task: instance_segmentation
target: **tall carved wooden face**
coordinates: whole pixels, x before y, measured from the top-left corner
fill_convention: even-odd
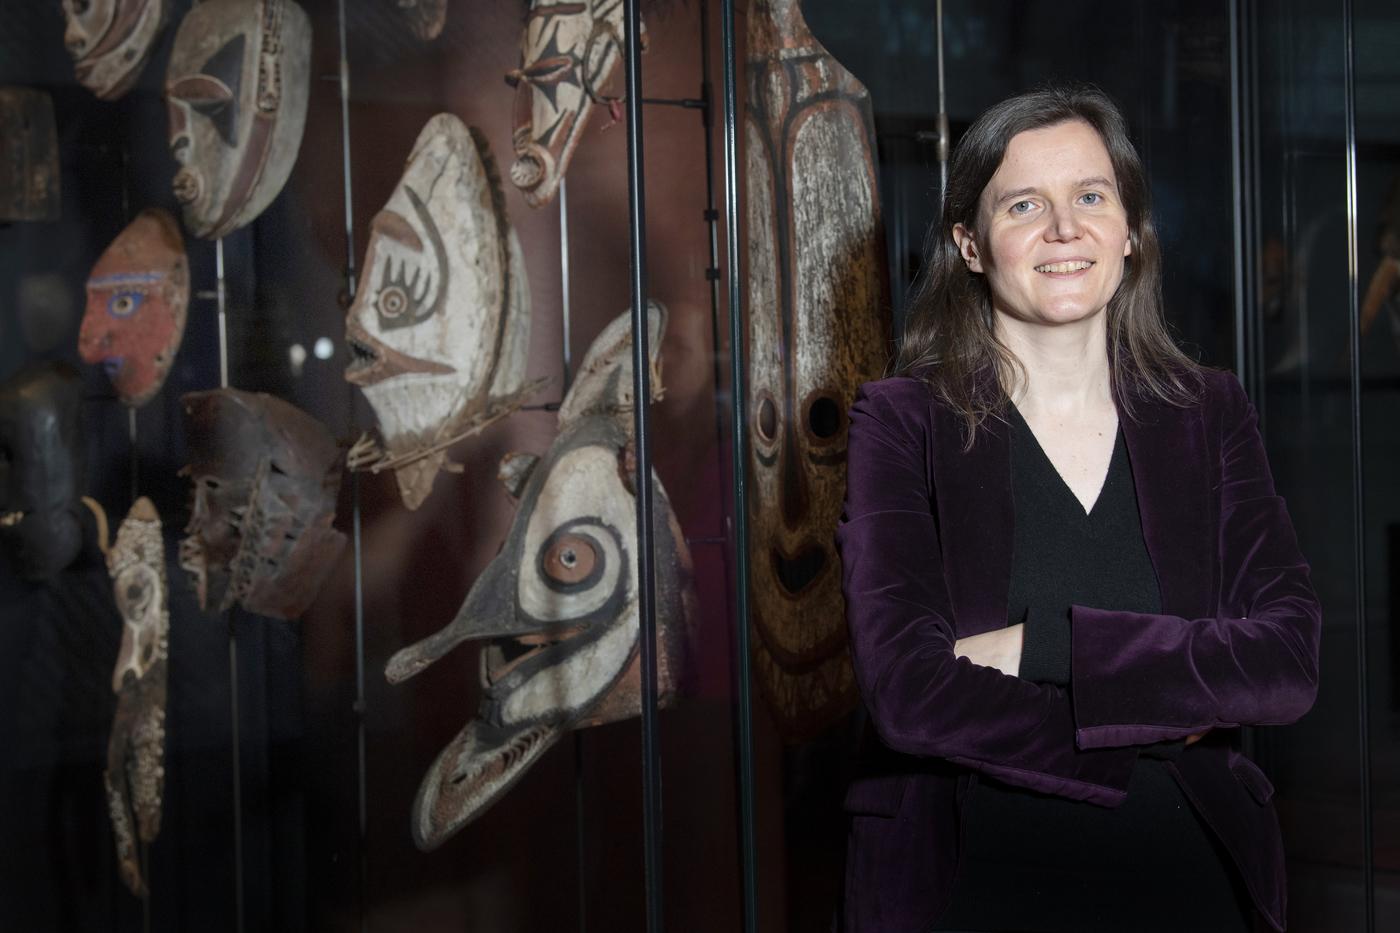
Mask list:
[[[193,7],[179,26],[168,67],[166,87],[171,151],[180,166],[173,183],[174,194],[182,204],[185,224],[193,235],[209,239],[224,236],[254,220],[280,192],[296,160],[304,125],[309,85],[310,23],[304,11],[291,0],[207,0]]]
[[[61,213],[61,180],[56,125],[52,100],[47,93],[29,87],[0,87],[0,222],[17,221],[57,221]]]
[[[795,0],[756,2],[750,14],[746,139],[749,257],[748,334],[748,434],[753,495],[750,499],[753,650],[758,682],[783,733],[795,739],[812,734],[850,706],[856,691],[848,657],[840,569],[833,539],[844,496],[847,413],[859,383],[879,376],[887,352],[888,316],[869,94],[808,32]]]
[[[190,463],[181,470],[193,483],[191,514],[180,548],[180,564],[190,575],[201,608],[227,609],[236,603],[253,613],[288,619],[298,617],[308,608],[343,548],[346,538],[332,527],[341,473],[341,454],[328,430],[317,420],[288,403],[266,394],[221,389],[187,394],[182,398]]]
[[[71,367],[61,363],[30,364],[0,385],[0,543],[12,554],[25,578],[38,581],[51,579],[75,560],[82,546],[81,504],[84,452],[81,428],[81,379]]]
[[[147,208],[113,242],[95,264],[87,284],[87,304],[79,336],[79,354],[86,363],[102,365],[123,403],[133,407],[143,405],[161,389],[183,337],[189,294],[189,272],[183,241],[176,220],[163,210]]]
[[[156,39],[165,21],[167,0],[63,0],[62,6],[66,24],[65,44],[75,63],[77,80],[103,100],[118,99],[132,87],[153,52]]]
[[[558,2],[554,0],[531,0],[521,41],[521,66],[506,75],[507,83],[515,88],[513,144],[516,158],[510,169],[511,182],[520,189],[531,208],[550,203],[567,169],[593,105],[610,103],[605,93],[623,61],[625,29],[623,0],[585,0],[581,2]]]
[[[386,205],[371,221],[371,233],[355,301],[346,318],[347,341],[353,358],[344,378],[361,387],[373,408],[390,455],[433,445],[497,399],[518,391],[523,385],[529,326],[529,297],[522,253],[505,211],[503,196],[486,141],[451,114],[432,117],[420,133],[401,180]],[[401,493],[409,508],[419,507],[446,455],[439,453],[395,470]]]
[[[520,506],[502,550],[475,582],[454,621],[438,633],[395,654],[385,672],[393,683],[415,675],[465,640],[482,641],[481,682],[484,692],[478,713],[439,755],[423,780],[414,807],[412,830],[420,849],[435,848],[505,793],[556,739],[567,730],[639,715],[641,694],[636,562],[638,547],[631,432],[631,344],[628,315],[621,316],[596,339],[560,411],[560,432],[543,459],[515,453],[504,459],[500,476]],[[659,481],[654,486],[659,689],[664,699],[672,695],[693,616],[689,553]],[[650,315],[653,361],[664,325],[664,309],[653,304]],[[659,373],[653,366],[654,390],[659,389]]]

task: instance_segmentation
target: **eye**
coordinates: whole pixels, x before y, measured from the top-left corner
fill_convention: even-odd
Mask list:
[[[1014,215],[1023,215],[1028,214],[1034,207],[1034,203],[1028,200],[1023,200],[1012,205],[1009,212]]]
[[[116,292],[110,297],[108,305],[108,313],[116,317],[126,318],[133,314],[140,306],[145,296],[138,292]]]
[[[1102,203],[1103,199],[1102,195],[1096,192],[1088,192],[1081,196],[1081,201],[1087,205],[1094,206]]]
[[[808,409],[808,429],[815,438],[821,441],[829,441],[840,433],[843,422],[842,408],[835,399],[828,395],[821,395],[812,401]]]
[[[395,285],[391,285],[381,290],[376,301],[376,309],[387,318],[394,319],[399,317],[409,308],[410,300],[405,288]]]
[[[772,398],[765,394],[760,399],[755,416],[755,423],[757,432],[762,440],[769,443],[776,442],[778,427],[776,406]]]
[[[598,562],[599,554],[592,541],[584,536],[566,533],[555,537],[547,547],[541,563],[542,570],[551,581],[566,585],[573,585],[585,580],[592,574]]]

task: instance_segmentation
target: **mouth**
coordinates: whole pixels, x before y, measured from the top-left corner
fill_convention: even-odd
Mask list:
[[[780,584],[789,594],[796,595],[810,585],[821,573],[827,563],[825,551],[816,544],[809,544],[791,557],[775,546],[771,554],[775,573]]]
[[[0,515],[0,527],[11,528],[18,526],[24,520],[26,513],[21,510],[16,510]]]
[[[1078,259],[1049,263],[1034,267],[1035,272],[1060,276],[1078,274],[1091,268],[1095,263],[1089,260]]]
[[[410,373],[431,376],[452,374],[456,371],[451,366],[431,361],[416,359],[383,344],[368,334],[358,322],[352,319],[347,326],[346,345],[350,353],[350,362],[343,376],[350,383],[364,387],[376,384],[397,376]]]
[[[487,686],[494,685],[518,668],[549,653],[579,636],[584,630],[584,626],[576,626],[553,633],[533,633],[512,638],[495,640],[487,644],[484,650],[483,663]]]
[[[120,357],[109,357],[103,359],[101,364],[104,371],[109,379],[115,380],[122,370],[124,358]]]
[[[350,352],[350,362],[346,371],[346,378],[354,382],[353,374],[371,370],[381,359],[381,355],[370,345],[353,337],[346,337],[346,344]]]

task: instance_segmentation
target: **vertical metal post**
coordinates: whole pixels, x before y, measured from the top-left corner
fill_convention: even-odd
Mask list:
[[[951,144],[949,121],[947,112],[944,58],[944,27],[943,0],[937,0],[936,5],[937,86],[938,90],[938,156],[940,175],[940,208],[946,196],[948,165]]]
[[[563,392],[567,392],[568,388],[571,383],[571,342],[570,277],[567,194],[566,179],[560,178],[557,195],[559,207],[561,299]]]
[[[1363,457],[1359,290],[1358,193],[1354,0],[1343,0],[1345,133],[1349,349],[1350,353],[1350,393],[1352,424],[1353,457],[1352,484],[1354,586],[1357,610],[1357,633],[1356,682],[1360,739],[1361,808],[1363,836],[1363,874],[1367,932],[1375,930],[1375,886],[1368,690],[1369,679],[1368,646],[1369,642],[1365,562],[1365,495]]]
[[[646,928],[649,933],[659,933],[663,929],[661,848],[662,836],[659,747],[657,741],[657,669],[653,529],[649,421],[650,387],[649,316],[647,312],[648,285],[647,281],[641,61],[639,0],[625,0],[626,40],[627,165],[628,169],[635,439],[638,593],[642,671],[643,795],[644,860],[646,888]]]
[[[743,885],[743,920],[745,933],[754,933],[757,927],[756,852],[754,833],[754,770],[752,746],[752,704],[749,641],[749,565],[746,472],[747,447],[745,402],[746,392],[740,265],[737,147],[737,51],[734,24],[734,0],[721,0],[722,47],[724,62],[724,157],[726,237],[728,268],[731,380],[731,417],[735,534],[734,542],[736,574],[735,643],[738,696],[737,722],[738,768]]]
[[[365,650],[364,593],[361,478],[358,472],[351,471],[352,537],[354,600],[355,692],[352,709],[356,725],[357,818],[357,908],[359,930],[367,931],[368,818]],[[342,187],[345,242],[345,294],[348,302],[354,302],[357,286],[356,251],[354,232],[352,171],[349,114],[350,74],[347,47],[347,17],[345,0],[337,0],[338,75],[341,123]],[[355,389],[347,386],[352,436],[356,420]]]

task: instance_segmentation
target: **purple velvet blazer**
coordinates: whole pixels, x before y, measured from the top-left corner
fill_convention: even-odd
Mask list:
[[[845,908],[847,933],[926,931],[949,901],[959,852],[959,803],[976,776],[1109,807],[1122,803],[1141,745],[1219,729],[1165,765],[1234,859],[1259,910],[1275,929],[1284,929],[1286,901],[1283,848],[1268,778],[1236,749],[1236,726],[1293,723],[1312,706],[1317,690],[1320,609],[1283,500],[1276,496],[1253,409],[1233,374],[1209,372],[1198,404],[1178,409],[1147,398],[1134,399],[1136,419],[1121,419],[1133,472],[1145,541],[1160,584],[1162,615],[1117,611],[1110,607],[1072,607],[1072,689],[1039,685],[954,656],[954,639],[1006,626],[1013,520],[1007,426],[990,419],[965,453],[962,421],[915,379],[900,376],[863,385],[850,414],[846,505],[838,535],[854,667],[878,742],[845,799],[850,818]]]

